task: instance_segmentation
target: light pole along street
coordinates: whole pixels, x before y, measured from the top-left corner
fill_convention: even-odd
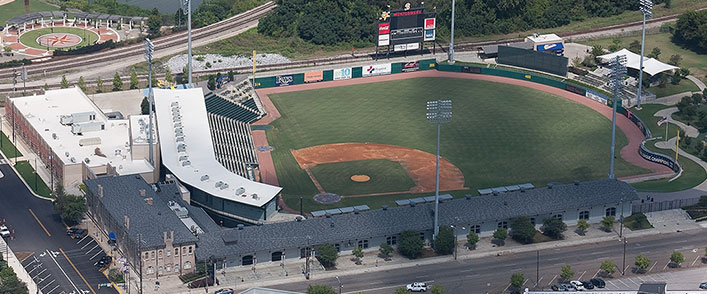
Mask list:
[[[440,134],[441,124],[450,122],[452,117],[452,100],[436,100],[427,102],[427,112],[426,116],[428,121],[437,125],[436,172],[435,201],[434,218],[433,241],[439,233],[439,227],[438,223],[439,217],[439,180],[440,140]]]

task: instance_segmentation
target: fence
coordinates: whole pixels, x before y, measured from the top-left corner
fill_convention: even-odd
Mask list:
[[[658,202],[647,202],[633,205],[631,210],[635,213],[643,213],[675,209],[679,209],[685,206],[694,205],[698,203],[700,198],[696,197],[697,198],[691,198],[671,200]]]

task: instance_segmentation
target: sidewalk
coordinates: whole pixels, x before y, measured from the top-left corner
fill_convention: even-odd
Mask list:
[[[37,285],[27,272],[8,245],[5,241],[4,238],[0,238],[0,249],[2,252],[2,257],[15,272],[19,280],[26,283],[28,289],[28,293],[40,293],[37,288]]]
[[[668,122],[673,124],[679,126],[688,137],[695,138],[699,135],[699,131],[695,127],[687,125],[682,122],[676,120],[672,118],[672,114],[678,112],[678,107],[671,107],[664,109],[660,110],[655,113],[654,116],[659,117],[668,117]]]

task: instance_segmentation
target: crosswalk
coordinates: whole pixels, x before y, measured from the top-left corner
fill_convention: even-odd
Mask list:
[[[2,158],[0,158],[0,165],[9,164],[10,164],[9,160]]]

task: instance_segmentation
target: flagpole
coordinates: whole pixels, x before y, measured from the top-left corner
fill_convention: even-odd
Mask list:
[[[676,163],[678,161],[679,141],[680,140],[679,135],[679,129],[678,127],[676,141],[675,159]]]
[[[668,131],[669,123],[670,122],[666,121],[666,133],[664,141],[667,142],[668,138]]]

